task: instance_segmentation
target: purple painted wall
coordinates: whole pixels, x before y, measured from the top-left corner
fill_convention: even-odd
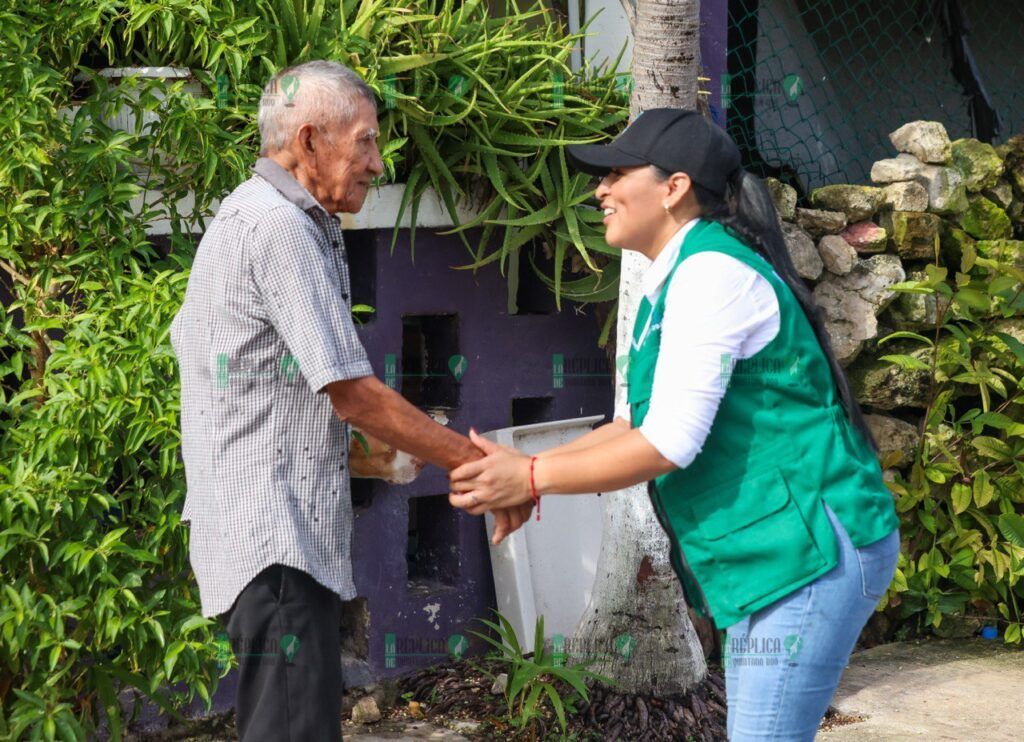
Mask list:
[[[377,377],[387,380],[386,356],[395,355],[393,384],[403,394],[422,377],[403,376],[415,363],[403,357],[403,318],[412,315],[456,315],[458,352],[467,361],[459,382],[459,405],[445,411],[452,429],[465,433],[473,425],[479,432],[513,425],[512,398],[534,398],[518,405],[517,424],[612,413],[612,388],[609,368],[596,342],[599,330],[592,309],[565,304],[560,314],[507,314],[507,281],[492,264],[476,273],[451,269],[468,261],[468,253],[457,236],[442,236],[422,227],[416,234],[415,265],[411,257],[407,230],[403,230],[393,253],[389,256],[390,230],[346,233],[355,302],[369,272],[376,279],[375,316],[359,330]],[[394,486],[373,479],[355,483],[356,518],[353,557],[356,587],[368,605],[368,669],[373,678],[398,675],[447,656],[449,636],[481,628],[474,618],[493,618],[494,592],[483,520],[452,509],[442,500],[423,499],[447,494],[447,474],[429,466],[412,485]],[[407,555],[411,498],[418,528],[419,556],[417,574],[410,575]],[[447,354],[452,350],[450,336],[441,357],[429,358],[425,370],[452,387]],[[562,354],[566,375],[557,389],[553,373],[553,354]],[[534,287],[532,304],[554,304]],[[376,253],[376,266],[367,266],[366,250]],[[349,683],[359,675],[348,657]]]
[[[727,72],[728,30],[728,0],[702,0],[700,7],[700,44],[702,75],[711,79],[702,86],[710,92],[709,105],[712,118],[719,126],[725,127],[727,112],[722,106],[721,94],[723,81]]]

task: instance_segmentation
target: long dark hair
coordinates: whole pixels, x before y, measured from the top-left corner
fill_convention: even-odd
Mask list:
[[[763,256],[772,266],[777,274],[791,289],[803,310],[828,361],[842,403],[852,424],[862,433],[873,450],[877,451],[877,445],[851,389],[847,376],[834,354],[824,321],[823,310],[814,302],[811,292],[797,273],[785,243],[774,203],[764,183],[754,175],[739,167],[729,179],[725,196],[721,196],[691,181],[697,201],[702,209],[702,218],[719,223],[739,239]],[[661,181],[667,180],[672,174],[652,164],[655,177]]]

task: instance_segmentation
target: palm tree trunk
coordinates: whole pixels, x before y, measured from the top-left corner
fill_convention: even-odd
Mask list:
[[[670,564],[668,541],[654,513],[644,485],[606,494],[602,549],[591,601],[575,635],[581,647],[615,648],[591,667],[619,682],[625,691],[665,696],[684,692],[701,681],[707,672],[703,648],[689,616],[681,588]],[[629,0],[622,0],[634,34],[632,73],[634,86],[631,96],[631,121],[643,110],[658,107],[697,108],[699,57],[699,0],[638,0],[635,9]],[[647,260],[634,252],[625,252],[622,257],[616,344],[620,356],[628,352],[635,314],[642,293],[640,280]],[[616,402],[624,397],[625,389],[621,383],[616,385]]]

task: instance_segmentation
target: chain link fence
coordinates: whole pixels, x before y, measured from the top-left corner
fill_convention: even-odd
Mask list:
[[[923,119],[942,121],[952,138],[973,137],[996,144],[1024,130],[1024,2],[999,0],[912,0],[903,4],[884,0],[729,0],[727,73],[721,81],[722,102],[728,130],[742,148],[747,168],[759,175],[776,177],[804,192],[821,185],[839,182],[867,183],[872,162],[894,155],[887,134],[909,121]]]

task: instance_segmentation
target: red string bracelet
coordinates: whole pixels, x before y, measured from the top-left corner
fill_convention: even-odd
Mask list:
[[[538,457],[536,456],[532,456],[530,462],[530,483],[532,495],[532,498],[537,508],[537,515],[536,520],[540,521],[540,499],[535,486],[534,477],[534,464]]]

